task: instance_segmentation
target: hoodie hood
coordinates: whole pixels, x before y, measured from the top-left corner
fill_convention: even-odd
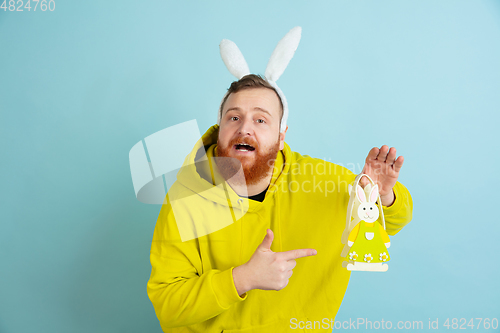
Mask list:
[[[237,207],[246,206],[249,211],[258,210],[262,203],[243,197],[238,196],[219,173],[214,160],[219,130],[219,125],[216,124],[209,128],[197,143],[191,152],[186,158],[181,169],[177,175],[177,179],[180,185],[188,190],[218,204],[231,207]],[[283,150],[278,151],[269,188],[267,192],[264,200],[268,200],[268,197],[275,195],[290,167],[290,165],[285,162],[291,159],[291,151],[289,146],[285,142]]]

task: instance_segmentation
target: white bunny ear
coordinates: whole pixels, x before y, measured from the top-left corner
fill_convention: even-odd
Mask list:
[[[241,52],[235,43],[227,39],[223,39],[220,44],[220,52],[222,59],[230,73],[235,76],[239,80],[244,76],[250,74],[249,68]]]
[[[283,73],[291,59],[292,59],[300,41],[302,28],[298,26],[291,29],[278,43],[269,60],[265,73],[265,77],[269,80],[273,81],[277,81]]]
[[[357,186],[357,192],[356,190],[358,200],[363,203],[364,202],[366,202],[366,196],[364,191],[362,187],[358,185]]]
[[[371,190],[369,197],[369,201],[373,203],[375,203],[378,197],[379,193],[378,189],[378,185],[375,185]]]

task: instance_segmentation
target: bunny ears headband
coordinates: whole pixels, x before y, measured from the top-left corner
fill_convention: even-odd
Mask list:
[[[300,41],[302,28],[298,26],[293,28],[279,41],[268,62],[265,73],[265,79],[277,92],[281,100],[283,107],[283,114],[280,127],[280,132],[285,132],[287,125],[288,111],[288,107],[286,99],[281,89],[277,86],[276,82],[283,73],[294,54]],[[230,73],[235,76],[238,80],[246,75],[251,74],[248,66],[241,52],[238,48],[235,43],[229,40],[223,39],[220,44],[220,51],[222,59]],[[217,124],[220,125],[221,117],[221,111],[219,111]],[[226,98],[227,92],[223,100]]]

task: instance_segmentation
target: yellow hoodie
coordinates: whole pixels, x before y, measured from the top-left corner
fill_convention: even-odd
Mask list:
[[[349,281],[350,272],[343,268],[341,236],[345,226],[348,199],[347,186],[354,181],[355,175],[344,167],[291,151],[286,142],[283,150],[278,153],[270,186],[263,202],[241,198],[226,184],[220,182],[212,163],[202,162],[203,146],[210,146],[207,152],[208,160],[213,157],[219,126],[214,124],[204,135],[187,158],[161,209],[154,232],[150,256],[152,269],[147,291],[164,332],[325,332],[333,328],[333,321],[341,303]],[[232,269],[247,262],[265,237],[267,227],[275,233],[271,250],[277,252],[306,248],[317,249],[317,255],[299,259],[287,286],[280,291],[252,290],[239,297],[233,282]],[[412,219],[412,199],[407,189],[398,182],[394,188],[396,200],[390,207],[383,206],[388,235],[394,235]],[[309,321],[308,329],[300,329]]]

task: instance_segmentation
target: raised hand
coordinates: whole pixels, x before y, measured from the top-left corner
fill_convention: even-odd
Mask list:
[[[296,264],[296,259],[308,256],[316,255],[316,250],[312,249],[300,249],[283,252],[274,252],[270,249],[274,236],[272,230],[267,229],[267,233],[263,241],[258,247],[248,262],[233,269],[233,278],[237,292],[241,295],[248,291],[253,289],[272,290],[280,290],[286,287],[293,272],[292,271]]]
[[[379,187],[379,191],[383,206],[391,206],[395,198],[393,188],[396,183],[399,176],[400,169],[402,168],[404,160],[403,156],[396,157],[396,149],[393,147],[389,149],[388,145],[383,145],[380,149],[376,147],[371,149],[365,161],[365,165],[362,171],[362,173],[368,174]],[[369,181],[365,176],[359,181],[363,187],[367,185]]]

